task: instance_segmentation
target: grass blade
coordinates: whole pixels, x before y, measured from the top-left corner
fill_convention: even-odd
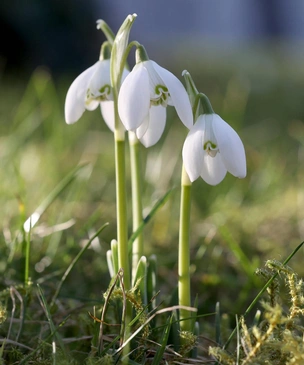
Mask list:
[[[147,305],[148,301],[147,296],[147,260],[145,256],[142,256],[139,261],[136,270],[134,279],[133,286],[137,285],[137,284],[139,280],[139,285],[138,285],[143,305]]]
[[[219,228],[219,230],[220,234],[227,244],[229,248],[240,263],[244,271],[250,279],[252,282],[256,282],[256,278],[254,275],[256,267],[256,264],[247,258],[246,254],[243,251],[238,243],[233,237],[227,227],[223,226]]]
[[[56,328],[52,320],[49,307],[39,284],[37,284],[38,291],[39,295],[39,300],[40,300],[50,326],[51,332],[54,333],[61,349],[63,354],[65,354],[65,350],[63,342],[60,336],[56,331]],[[52,339],[52,347],[53,351],[52,352],[53,360],[53,364],[56,364],[56,344],[53,338]]]
[[[157,278],[157,258],[154,254],[149,257],[148,261],[147,276],[147,299],[152,302],[151,303],[152,305],[152,309],[156,308],[156,304],[157,282],[156,284]],[[153,300],[151,299],[154,298]]]
[[[34,351],[33,351],[24,358],[19,362],[19,365],[27,364],[29,359],[39,351],[49,339],[50,339],[56,334],[60,327],[62,327],[66,322],[69,317],[67,317],[67,318],[63,320],[55,330],[54,332],[50,332],[52,333],[46,338],[45,342],[41,341],[41,343],[36,347]]]
[[[135,240],[138,236],[143,230],[145,226],[151,219],[156,213],[158,210],[160,208],[165,204],[172,192],[173,192],[174,188],[163,194],[165,195],[159,199],[153,207],[149,213],[143,220],[136,231],[132,234],[128,242],[128,246],[129,252],[130,254],[132,250],[132,245]]]
[[[29,232],[39,220],[41,216],[47,209],[55,200],[69,185],[77,176],[78,172],[83,168],[88,165],[87,163],[79,165],[66,175],[41,203],[35,211],[26,221],[23,225],[25,232]]]
[[[171,314],[171,315],[168,319],[166,325],[161,341],[161,345],[158,349],[153,360],[152,365],[156,365],[160,364],[167,345],[169,335],[172,322],[173,318],[173,314]]]
[[[57,289],[51,301],[51,307],[53,306],[59,294],[63,284],[69,274],[75,265],[90,245],[95,238],[109,225],[109,223],[105,223],[90,239],[87,243],[80,251],[73,260],[65,272],[60,281],[57,287]]]
[[[215,311],[216,315],[215,313],[215,339],[217,343],[217,344],[221,345],[221,319],[220,308],[220,304],[218,301],[216,304]]]

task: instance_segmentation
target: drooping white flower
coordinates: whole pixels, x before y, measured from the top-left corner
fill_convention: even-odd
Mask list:
[[[121,120],[127,130],[135,131],[137,136],[142,143],[147,147],[154,145],[160,138],[164,130],[166,121],[166,109],[167,105],[174,106],[180,119],[186,127],[191,128],[193,124],[193,119],[191,105],[186,91],[182,84],[172,73],[161,67],[156,62],[149,60],[138,62],[122,84],[119,94],[118,101],[118,109]]]
[[[95,110],[100,105],[102,114],[105,121],[109,128],[114,132],[114,110],[113,97],[110,76],[110,59],[104,59],[97,62],[78,76],[71,85],[67,93],[65,104],[65,119],[67,124],[72,124],[79,120],[85,110]],[[129,72],[125,70],[122,78],[124,79]]]
[[[246,160],[244,147],[240,138],[233,128],[228,124],[217,114],[204,114],[199,116],[196,122],[186,138],[183,148],[183,161],[187,174],[192,182],[201,176],[205,182],[211,185],[218,185],[224,178],[227,172],[239,178],[244,178],[246,175]]]

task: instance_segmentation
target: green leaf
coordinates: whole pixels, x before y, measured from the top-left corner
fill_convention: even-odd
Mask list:
[[[173,318],[173,313],[168,319],[166,325],[161,341],[161,345],[158,349],[153,360],[152,365],[158,365],[160,364],[167,345],[169,335]]]
[[[220,307],[220,303],[218,302],[216,303],[215,312],[215,333],[216,331],[215,338],[216,341],[220,346],[221,342],[221,318]]]
[[[156,289],[157,283],[157,256],[155,255],[151,255],[148,260],[147,277],[147,282],[146,280],[147,288],[147,297],[148,301],[151,301],[152,310],[156,308],[156,301],[155,296],[157,292],[157,287]],[[151,299],[154,298],[153,300]]]
[[[49,307],[45,298],[42,290],[39,284],[37,284],[38,291],[40,300],[50,326],[51,332],[55,334],[53,335],[56,336],[57,341],[61,349],[63,354],[65,354],[65,350],[63,342],[59,334],[58,333],[54,324],[51,316]],[[56,364],[56,345],[54,346],[55,345],[52,346],[53,350],[52,352],[53,360],[53,364]],[[53,338],[51,342],[54,342]]]
[[[145,226],[152,218],[156,213],[166,202],[170,196],[174,189],[175,188],[171,189],[166,193],[165,193],[163,197],[158,200],[149,213],[143,220],[139,227],[137,229],[131,236],[128,242],[128,245],[129,255],[132,251],[132,245],[134,241],[140,233],[141,233]]]
[[[53,296],[51,303],[51,307],[54,305],[55,301],[59,294],[61,290],[62,286],[65,281],[67,277],[78,261],[90,245],[95,238],[109,225],[109,223],[105,223],[90,239],[87,243],[80,251],[73,260],[65,272],[60,281],[58,285],[55,293]]]
[[[77,176],[80,170],[81,170],[88,165],[87,163],[79,165],[75,168],[62,179],[58,184],[49,194],[42,202],[35,211],[26,221],[23,226],[25,231],[29,232],[39,220],[41,216],[48,208],[57,198],[74,180]]]
[[[137,284],[138,280],[140,281],[139,284],[139,288],[143,304],[143,305],[147,305],[147,260],[145,256],[142,256],[139,261],[136,270],[133,286]]]

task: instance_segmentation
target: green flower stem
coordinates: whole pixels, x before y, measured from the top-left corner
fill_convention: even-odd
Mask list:
[[[178,265],[178,274],[179,276],[178,287],[179,305],[191,307],[190,277],[190,272],[189,268],[190,264],[190,222],[191,200],[191,182],[183,166],[182,170],[181,187],[180,221],[179,230],[179,242]],[[190,314],[187,310],[181,309],[180,312],[180,326],[182,331],[191,331],[191,319],[185,320],[185,318],[189,318]]]
[[[125,130],[120,120],[118,110],[118,96],[121,74],[115,75],[118,80],[118,84],[114,84],[113,89],[114,112],[115,122],[114,138],[115,140],[115,164],[116,186],[116,198],[117,220],[117,231],[118,253],[118,259],[119,269],[123,269],[124,275],[124,285],[126,290],[129,290],[131,286],[128,250],[128,234],[127,211],[127,198],[126,185],[125,162]],[[119,70],[122,74],[123,67]],[[111,73],[112,71],[112,64],[111,66]]]
[[[211,104],[209,99],[205,94],[201,93],[197,94],[199,95],[200,101],[203,108],[203,113],[206,114],[214,114],[214,112]]]
[[[141,224],[143,219],[142,212],[142,197],[141,184],[140,161],[140,144],[134,132],[130,131],[129,134],[130,156],[131,170],[132,201],[132,203],[133,233],[137,230]],[[132,279],[134,284],[134,280],[138,263],[140,259],[143,255],[143,236],[141,232],[137,237],[133,243],[132,254]]]
[[[111,84],[113,92],[115,127],[114,135],[115,141],[115,161],[116,183],[117,228],[118,258],[119,269],[123,269],[123,288],[127,291],[131,289],[131,284],[129,264],[128,249],[127,210],[126,178],[125,173],[125,130],[120,120],[118,112],[118,95],[122,76],[126,63],[127,57],[132,46],[131,44],[128,45],[129,34],[133,23],[137,15],[127,15],[127,17],[118,31],[113,43],[110,68]],[[132,308],[130,303],[126,301],[123,311],[124,315],[124,330],[122,343],[128,339],[130,332],[129,324],[132,317]],[[129,350],[127,345],[122,353],[126,358],[125,364],[128,362],[127,357]],[[113,38],[110,33],[109,41]]]
[[[118,252],[118,256],[119,268],[122,268],[124,272],[124,283],[126,290],[130,290],[130,275],[129,268],[128,247],[127,224],[127,209],[126,188],[125,165],[125,141],[120,139],[115,139],[115,159],[116,181],[116,200],[117,210],[117,230]]]
[[[128,236],[127,213],[127,198],[126,185],[125,162],[125,131],[119,118],[118,109],[118,96],[117,89],[113,89],[114,103],[115,127],[114,135],[115,143],[115,164],[116,186],[116,198],[117,220],[117,234],[118,256],[118,261],[119,269],[123,269],[123,290],[127,291],[131,289],[131,283],[129,262],[128,249]],[[123,338],[120,339],[123,342],[127,340],[130,334],[129,324],[132,318],[132,306],[127,300],[123,310],[124,316],[123,320],[124,324],[124,329]],[[129,351],[129,346],[126,346],[123,351],[123,355],[127,355]]]
[[[190,74],[187,70],[184,70],[182,74],[185,80],[187,90],[192,107],[193,115],[195,120],[197,119],[200,114],[214,114],[214,112],[211,104],[210,101],[206,95],[202,93],[199,93],[193,80]]]

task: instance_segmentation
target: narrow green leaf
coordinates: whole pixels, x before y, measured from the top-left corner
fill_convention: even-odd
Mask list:
[[[55,293],[53,296],[51,303],[51,307],[53,306],[61,290],[62,286],[66,279],[69,274],[75,265],[87,249],[95,238],[109,225],[109,223],[105,223],[90,239],[87,243],[80,251],[73,260],[65,272],[60,281],[58,285]]]
[[[236,314],[236,324],[237,340],[237,348],[236,355],[237,357],[236,361],[236,365],[239,365],[240,363],[240,346],[241,348],[240,339],[240,328],[239,330],[240,320],[239,322],[238,317]]]
[[[192,320],[191,331],[194,332],[194,329],[197,322],[196,323],[197,319],[197,313],[199,312],[195,312],[194,314],[193,312]],[[195,308],[198,310],[198,295],[196,295],[195,300],[193,306]]]
[[[219,227],[219,231],[221,235],[224,239],[227,244],[228,244],[229,248],[240,263],[244,271],[247,275],[252,281],[256,281],[256,277],[254,273],[255,273],[256,266],[252,264],[252,260],[249,260],[241,248],[238,242],[235,241],[229,230],[226,226]]]
[[[69,316],[63,320],[55,330],[54,332],[50,332],[52,333],[44,340],[46,341],[41,341],[39,345],[36,347],[34,351],[33,351],[20,361],[18,365],[20,365],[27,364],[29,359],[37,353],[41,348],[45,346],[45,342],[46,343],[56,334],[60,327],[62,327],[66,322],[69,317]]]
[[[147,223],[151,220],[156,213],[166,202],[169,198],[171,194],[174,190],[174,187],[164,194],[164,196],[159,199],[153,207],[149,213],[143,220],[139,227],[138,228],[131,236],[128,242],[128,246],[129,252],[130,254],[132,250],[132,245],[134,241],[137,237],[142,231]]]
[[[50,326],[51,332],[55,334],[57,341],[61,349],[63,354],[65,355],[65,350],[63,342],[60,336],[57,332],[51,316],[49,307],[46,300],[42,290],[39,284],[37,284],[38,291],[40,300],[42,304],[44,310],[48,321]],[[53,345],[53,353],[52,351],[53,359],[53,363],[56,363],[55,354],[56,356],[56,349]]]
[[[42,202],[35,211],[26,221],[23,226],[25,231],[29,232],[39,220],[41,216],[47,209],[56,199],[70,184],[74,180],[81,169],[88,165],[87,163],[79,165],[75,168],[62,179],[59,183],[49,194]]]
[[[173,318],[173,314],[168,318],[167,322],[161,341],[161,345],[158,349],[153,360],[152,365],[158,365],[160,364],[167,345],[169,335]]]
[[[200,327],[199,322],[195,322],[195,324],[193,330],[193,334],[198,337],[200,334]],[[192,358],[196,359],[198,355],[198,348],[196,345],[191,351],[191,358]]]
[[[216,304],[215,311],[216,315],[215,316],[215,330],[216,334],[215,337],[217,344],[221,345],[221,317],[220,308],[220,304],[218,301]]]
[[[155,255],[151,255],[148,260],[147,277],[147,297],[148,301],[152,301],[151,302],[152,309],[156,308],[156,300],[155,296],[157,292],[157,281],[156,283],[157,277],[157,256]],[[151,299],[154,298],[153,300]]]
[[[180,321],[178,317],[176,312],[173,312],[172,315],[173,321],[171,321],[171,328],[169,336],[169,343],[172,343],[175,351],[179,351],[180,347]]]
[[[113,261],[114,275],[117,275],[119,269],[118,256],[118,245],[117,240],[112,239],[114,240],[111,241],[111,245],[112,257]]]
[[[139,284],[139,288],[143,304],[143,305],[147,305],[148,300],[147,299],[147,260],[145,256],[142,256],[139,261],[136,270],[133,286],[137,283],[138,280],[140,280]]]
[[[107,264],[109,273],[111,278],[112,278],[116,275],[115,274],[113,263],[112,251],[110,250],[109,249],[106,253]]]
[[[136,324],[136,323],[142,315],[143,313],[148,311],[148,309],[149,305],[145,305],[147,306],[144,306],[140,312],[138,313],[137,314],[132,320],[131,322],[130,320],[129,327],[131,327]]]

